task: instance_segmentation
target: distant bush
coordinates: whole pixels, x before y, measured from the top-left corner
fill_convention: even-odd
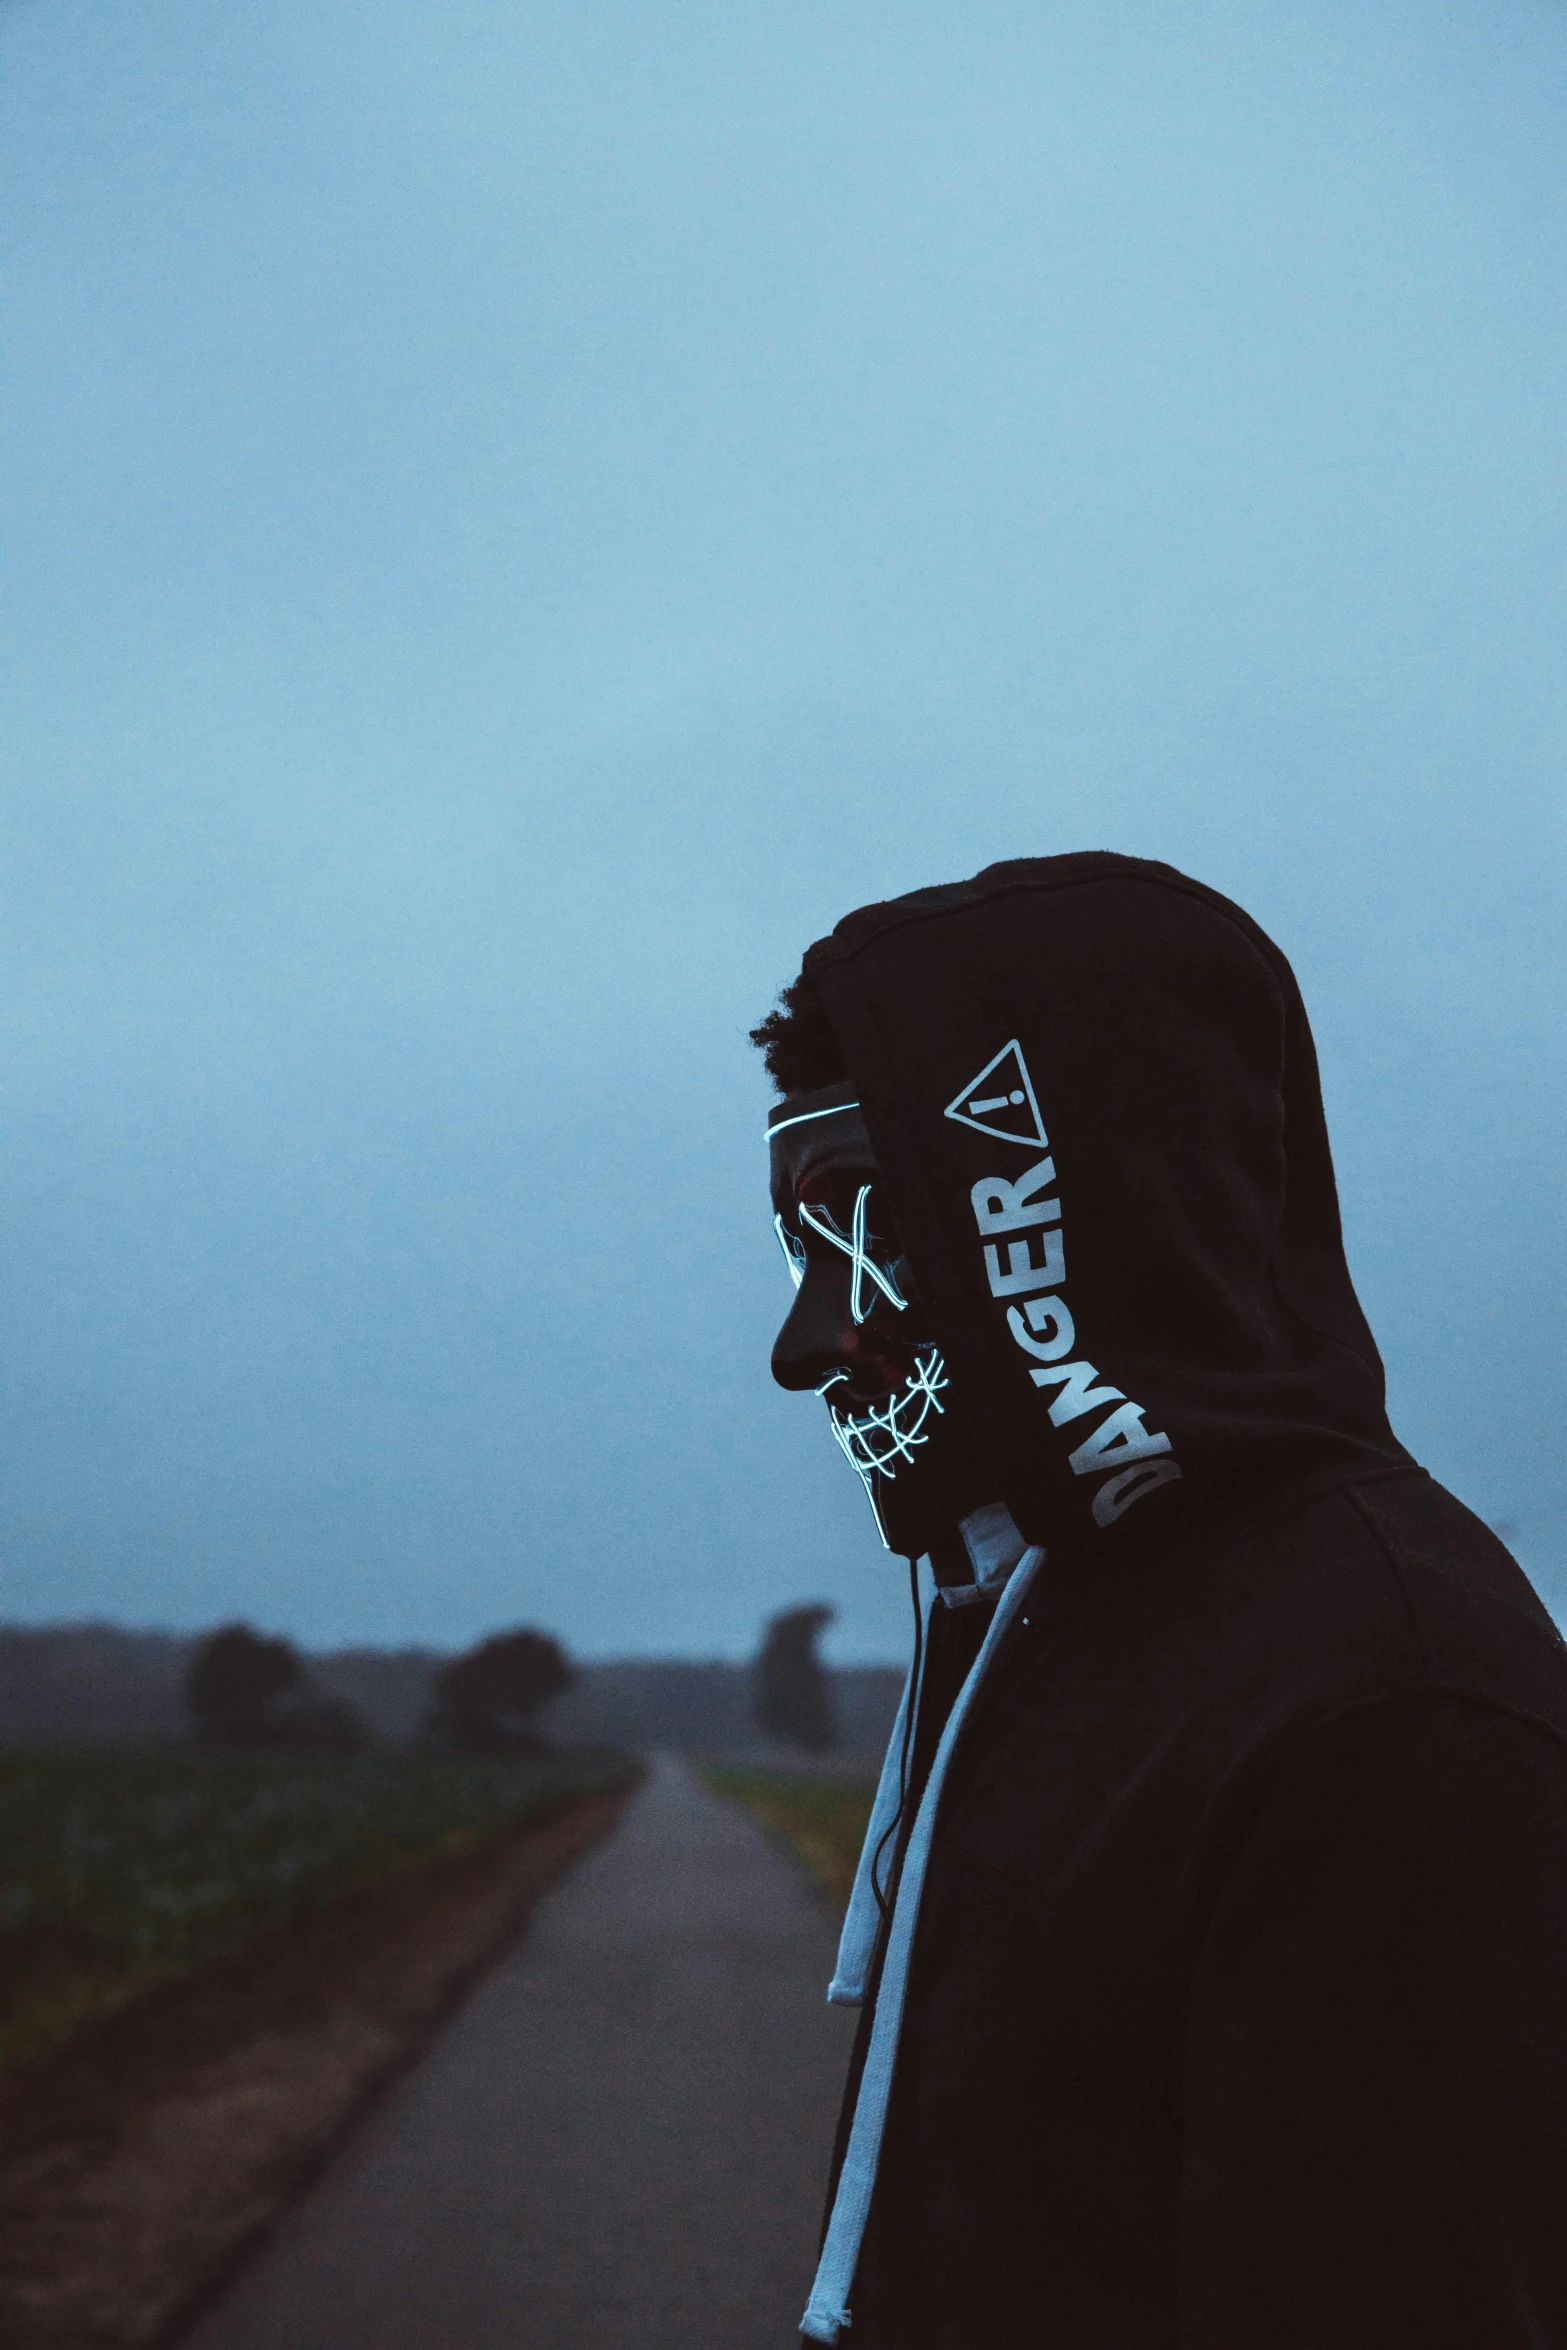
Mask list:
[[[830,1750],[836,1743],[837,1727],[831,1682],[815,1647],[822,1631],[835,1615],[831,1606],[817,1605],[789,1610],[771,1619],[752,1676],[757,1723],[774,1737],[816,1754]]]
[[[187,1668],[183,1685],[187,1709],[196,1730],[211,1742],[230,1745],[260,1741],[279,1701],[303,1682],[303,1664],[296,1649],[285,1639],[263,1637],[241,1622],[214,1631],[199,1643]]]
[[[544,1705],[573,1686],[575,1674],[560,1645],[548,1635],[528,1628],[491,1636],[439,1669],[434,1677],[435,1707],[426,1733],[428,1740],[474,1754],[515,1755],[539,1751],[544,1743],[537,1730],[537,1717]]]
[[[352,1754],[363,1748],[368,1736],[361,1720],[346,1703],[323,1696],[310,1682],[298,1651],[287,1639],[263,1637],[241,1622],[217,1629],[198,1644],[187,1667],[183,1687],[188,1717],[203,1742],[228,1749],[281,1750],[312,1755]]]

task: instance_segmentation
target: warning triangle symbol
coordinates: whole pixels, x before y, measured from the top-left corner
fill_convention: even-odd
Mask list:
[[[1019,1042],[1013,1039],[1000,1050],[946,1108],[945,1116],[988,1136],[1015,1142],[1026,1147],[1044,1147],[1048,1140]]]

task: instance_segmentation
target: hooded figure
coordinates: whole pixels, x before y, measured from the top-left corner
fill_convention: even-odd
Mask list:
[[[1545,2350],[1567,2347],[1567,1673],[1554,1625],[1509,1553],[1408,1457],[1386,1420],[1382,1366],[1347,1273],[1312,1041],[1285,958],[1235,905],[1162,865],[1093,853],[1012,863],[848,916],[757,1034],[785,1096],[771,1116],[774,1216],[798,1289],[773,1358],[782,1384],[821,1392],[890,1547],[932,1564],[914,1670],[886,1765],[830,1997],[863,2003],[806,2335],[870,2350]]]

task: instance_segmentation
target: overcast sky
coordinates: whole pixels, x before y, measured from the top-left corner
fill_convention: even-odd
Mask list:
[[[743,1036],[815,937],[852,906],[1016,855],[1103,846],[1166,858],[1238,897],[1295,961],[1316,1024],[1354,1274],[1388,1361],[1394,1424],[1423,1461],[1493,1521],[1567,1613],[1563,523],[1567,13],[1537,0],[943,0],[12,0],[4,10],[10,675],[5,723],[5,1617],[196,1627],[237,1614],[312,1642],[438,1640],[531,1620],[582,1653],[746,1653],[779,1605],[832,1599],[842,1659],[901,1653],[907,1598],[815,1404],[771,1389],[765,1355],[789,1294],[765,1202],[765,1079]]]

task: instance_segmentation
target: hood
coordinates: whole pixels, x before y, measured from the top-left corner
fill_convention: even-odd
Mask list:
[[[1239,907],[1163,864],[1095,853],[998,863],[965,882],[861,908],[804,959],[841,1045],[923,1304],[1008,1509],[1029,1540],[1095,1560],[1188,1555],[1343,1482],[1412,1465],[1385,1418],[1383,1369],[1346,1267],[1315,1053],[1299,990],[1285,957]]]

